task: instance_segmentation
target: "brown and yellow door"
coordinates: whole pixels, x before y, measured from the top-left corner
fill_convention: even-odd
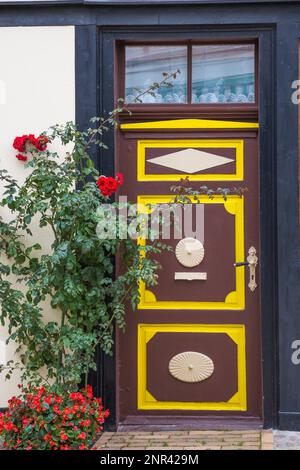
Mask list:
[[[200,197],[204,215],[203,240],[183,235],[180,240],[171,237],[167,242],[174,247],[174,251],[161,253],[159,260],[162,266],[158,285],[149,290],[142,283],[140,287],[141,299],[137,311],[127,310],[127,332],[118,334],[117,347],[119,422],[125,424],[150,423],[154,420],[179,417],[223,415],[260,418],[261,414],[260,298],[259,289],[259,271],[257,262],[259,242],[259,176],[258,153],[258,123],[253,123],[190,119],[121,124],[117,139],[117,168],[124,173],[126,183],[123,190],[130,200],[144,205],[169,203],[174,197],[170,187],[183,178],[189,177],[190,186],[196,189],[204,185],[216,191],[220,187],[231,189],[226,199],[220,194],[211,198],[206,195]],[[245,188],[241,197],[234,188]]]

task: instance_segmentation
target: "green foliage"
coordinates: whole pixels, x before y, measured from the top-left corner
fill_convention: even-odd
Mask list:
[[[208,195],[209,199],[213,199],[217,195],[221,195],[226,202],[228,195],[235,194],[242,197],[243,193],[249,190],[245,187],[235,187],[227,188],[219,187],[216,189],[203,185],[198,188],[192,188],[190,185],[190,181],[188,177],[184,177],[186,178],[181,179],[177,185],[172,185],[170,188],[171,191],[175,193],[173,202],[180,204],[190,203],[191,199],[199,203],[201,202],[201,195]]]
[[[112,353],[114,327],[125,329],[125,305],[129,301],[134,309],[139,301],[139,280],[151,285],[156,284],[158,264],[147,257],[140,257],[140,248],[133,239],[99,239],[95,230],[99,221],[98,209],[109,200],[102,195],[96,184],[99,175],[89,155],[93,145],[103,146],[102,136],[114,123],[119,109],[112,111],[106,120],[102,118],[93,119],[91,128],[81,133],[71,121],[63,126],[54,125],[47,134],[50,146],[56,140],[66,147],[65,156],[46,150],[41,152],[31,148],[31,158],[26,165],[31,171],[21,186],[4,170],[0,170],[0,179],[4,186],[4,192],[0,205],[10,210],[11,216],[10,221],[0,220],[0,300],[1,304],[0,321],[8,325],[10,335],[7,341],[17,341],[21,363],[9,363],[3,368],[8,379],[15,367],[22,368],[22,378],[33,383],[54,381],[57,385],[64,384],[74,388],[91,369],[95,369],[95,348],[99,345],[108,354]],[[32,243],[32,220],[37,221],[41,230],[53,233],[50,249],[43,236],[39,234],[39,243]],[[48,301],[57,314],[47,321],[43,315],[44,301]],[[122,271],[115,273],[114,258],[117,252],[120,256]],[[158,253],[163,248],[152,243],[146,249]],[[41,368],[46,371],[43,377],[40,373]]]

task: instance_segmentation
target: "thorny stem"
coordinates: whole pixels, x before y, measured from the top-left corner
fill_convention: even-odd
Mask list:
[[[56,381],[57,385],[59,385],[60,376],[59,372],[61,369],[63,364],[64,348],[63,346],[58,354],[57,368],[57,372]],[[62,312],[61,323],[60,330],[61,332],[64,326],[66,313],[66,312],[64,309]]]
[[[86,149],[93,143],[95,139],[97,134],[99,134],[101,130],[107,130],[106,124],[111,124],[116,122],[111,120],[116,116],[125,111],[131,112],[128,109],[128,105],[141,102],[141,97],[153,91],[158,89],[167,83],[172,78],[176,78],[176,75],[181,72],[178,69],[177,71],[165,75],[163,79],[159,82],[150,86],[147,90],[141,92],[135,97],[133,101],[129,103],[125,103],[122,107],[112,111],[104,121],[102,121],[97,130],[97,133],[93,133],[88,141],[86,145]]]

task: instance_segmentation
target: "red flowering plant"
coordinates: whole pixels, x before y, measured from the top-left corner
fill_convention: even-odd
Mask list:
[[[118,187],[124,183],[124,179],[122,173],[117,173],[116,177],[115,178],[111,177],[100,176],[97,181],[97,185],[99,188],[103,196],[107,196],[109,197],[116,191]]]
[[[103,424],[109,413],[103,406],[100,398],[95,398],[91,387],[89,385],[76,392],[66,392],[62,394],[57,394],[48,387],[43,386],[24,388],[20,397],[12,397],[9,401],[9,406],[6,412],[0,414],[0,434],[4,448],[16,450],[86,450],[91,447],[97,435],[102,431]]]
[[[16,156],[17,159],[24,162],[28,160],[28,154],[35,155],[40,152],[44,152],[47,149],[48,139],[46,135],[40,135],[36,138],[34,134],[25,135],[19,136],[15,138],[13,144],[13,148],[20,152]]]
[[[102,175],[94,165],[91,154],[105,149],[105,134],[114,131],[119,113],[128,110],[121,100],[117,108],[105,118],[92,118],[90,128],[82,132],[71,122],[53,127],[36,137],[32,133],[15,138],[13,145],[21,164],[27,168],[25,181],[21,184],[5,170],[0,170],[0,179],[3,190],[0,204],[10,216],[8,223],[0,214],[0,322],[7,325],[9,334],[7,342],[14,341],[17,345],[16,360],[0,365],[8,380],[17,368],[21,372],[21,382],[27,386],[21,397],[11,401],[8,412],[1,417],[0,429],[8,448],[82,448],[89,445],[107,413],[100,409],[100,404],[89,396],[90,390],[77,392],[82,383],[87,385],[89,372],[100,366],[95,362],[96,348],[100,347],[106,354],[112,354],[115,328],[125,329],[125,304],[135,309],[139,301],[139,282],[151,287],[157,283],[158,263],[148,255],[159,253],[164,246],[158,242],[142,247],[131,237],[122,237],[131,220],[116,221],[117,229],[113,235],[100,237],[99,230],[107,221],[103,215],[108,208],[119,209],[118,202],[111,198],[124,182],[122,174],[118,173],[115,177]],[[39,242],[31,241],[34,234],[33,219],[47,236],[39,236]],[[114,258],[117,253],[121,270],[116,273]],[[45,300],[53,311],[44,316]],[[52,148],[60,148],[59,153]],[[49,233],[52,240],[49,244]]]

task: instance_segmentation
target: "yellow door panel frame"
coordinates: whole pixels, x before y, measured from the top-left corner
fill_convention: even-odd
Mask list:
[[[185,139],[181,140],[165,140],[159,139],[161,140],[139,140],[137,144],[137,177],[138,181],[158,181],[162,182],[169,181],[179,181],[183,178],[188,177],[190,181],[242,181],[244,177],[244,144],[243,140],[213,139],[200,140],[198,139],[189,140]],[[236,169],[235,173],[221,173],[215,174],[207,172],[208,173],[194,174],[181,173],[177,174],[168,173],[160,174],[146,173],[146,149],[153,148],[159,149],[164,148],[187,148],[193,148],[197,149],[206,148],[214,149],[229,148],[235,149],[235,159]],[[219,154],[222,156],[220,151]]]
[[[256,122],[249,122],[227,121],[217,120],[195,119],[177,119],[173,120],[159,121],[147,122],[125,123],[120,125],[121,130],[132,130],[145,129],[149,130],[162,129],[258,129],[260,125]]]
[[[147,290],[144,282],[140,282],[140,301],[137,309],[142,309],[165,310],[169,313],[175,310],[244,310],[245,306],[245,271],[244,267],[234,268],[235,272],[236,286],[234,291],[228,293],[223,302],[217,301],[213,302],[205,301],[175,301],[171,300],[165,301],[158,300],[152,291]],[[238,263],[244,260],[244,198],[236,195],[228,195],[226,201],[219,194],[212,199],[205,195],[199,197],[200,203],[207,204],[222,204],[227,212],[235,217],[235,262]],[[166,204],[171,203],[174,198],[170,195],[140,195],[137,200],[139,213],[149,213],[149,205]],[[146,238],[139,238],[138,243],[144,247],[146,244]],[[191,203],[197,203],[197,202],[191,198]]]
[[[181,325],[167,324],[162,325],[156,324],[138,324],[138,362],[137,367],[138,385],[137,408],[140,410],[185,410],[222,411],[226,410],[231,411],[247,411],[246,377],[246,361],[245,326],[238,324],[221,325],[203,324],[185,324]],[[154,396],[150,394],[147,388],[147,344],[156,334],[161,332],[166,333],[218,333],[227,334],[237,346],[238,390],[227,402],[182,402],[160,401],[156,400]]]

